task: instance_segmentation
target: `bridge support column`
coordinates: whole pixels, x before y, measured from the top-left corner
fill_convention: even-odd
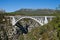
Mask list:
[[[47,24],[48,22],[47,16],[45,16],[44,24]]]
[[[11,21],[12,25],[15,25],[15,21],[16,22],[14,17],[12,15],[12,20]]]

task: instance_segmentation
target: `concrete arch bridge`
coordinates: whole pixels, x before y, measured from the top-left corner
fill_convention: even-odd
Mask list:
[[[53,16],[9,16],[11,19],[10,18],[12,25],[15,25],[18,21],[22,19],[27,18],[34,20],[40,24],[41,26],[48,23],[50,21],[55,17]]]

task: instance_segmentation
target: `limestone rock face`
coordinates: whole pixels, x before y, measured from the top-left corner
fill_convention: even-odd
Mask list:
[[[9,17],[3,18],[2,16],[2,19],[0,18],[2,22],[0,22],[0,40],[18,40],[19,35],[22,34],[18,27],[14,25],[13,27],[12,25]],[[18,22],[24,27],[26,27],[26,24],[29,25],[28,30],[28,32],[31,32],[31,29],[35,28],[33,27],[38,27],[39,25],[37,22],[31,19],[23,19]],[[18,31],[18,35],[17,33]]]

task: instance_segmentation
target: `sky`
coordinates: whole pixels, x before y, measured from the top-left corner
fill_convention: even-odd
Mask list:
[[[12,12],[23,8],[32,9],[47,9],[45,8],[49,9],[47,8],[51,9],[55,9],[60,3],[60,0],[0,0],[0,9],[4,9],[6,12]]]

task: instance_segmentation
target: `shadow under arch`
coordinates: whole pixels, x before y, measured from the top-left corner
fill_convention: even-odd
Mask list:
[[[23,33],[26,34],[28,33],[28,29],[29,25],[25,24],[27,25],[24,27],[19,23],[19,21],[26,18],[31,19],[37,22],[41,25],[37,19],[30,17],[24,17],[20,18],[20,19],[16,21],[15,26],[19,27],[22,32],[23,35]]]

